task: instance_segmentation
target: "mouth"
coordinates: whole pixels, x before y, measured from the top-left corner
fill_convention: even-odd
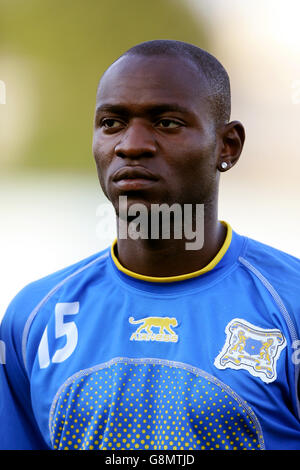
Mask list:
[[[127,166],[121,168],[114,173],[112,180],[115,185],[121,189],[128,190],[133,190],[144,189],[151,186],[157,182],[158,177],[144,167],[136,166]]]

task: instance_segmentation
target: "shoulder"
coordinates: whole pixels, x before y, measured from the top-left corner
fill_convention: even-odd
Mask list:
[[[96,265],[98,269],[100,264],[106,262],[109,252],[109,248],[104,250],[48,275],[40,279],[34,281],[28,284],[20,291],[16,295],[11,301],[3,318],[1,324],[2,335],[8,329],[15,333],[24,328],[24,325],[32,311],[42,302],[46,300],[48,295],[65,283],[77,276],[83,275],[87,272],[89,273]]]
[[[253,239],[247,237],[247,242],[244,251],[240,257],[240,261],[246,260],[253,266],[262,271],[270,276],[281,279],[285,276],[291,280],[300,280],[300,259],[288,253]]]
[[[297,325],[300,333],[300,261],[297,257],[275,248],[252,239],[247,239],[244,250],[239,259],[239,261],[243,267],[256,282],[260,283],[267,290],[281,310],[286,318],[292,318],[293,323]]]

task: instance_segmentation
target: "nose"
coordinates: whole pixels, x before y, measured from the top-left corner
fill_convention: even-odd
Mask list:
[[[133,120],[128,125],[126,129],[122,134],[122,138],[115,148],[115,154],[122,158],[136,158],[153,156],[156,151],[156,147],[155,140],[153,135],[153,131],[150,126],[143,123],[138,120]]]

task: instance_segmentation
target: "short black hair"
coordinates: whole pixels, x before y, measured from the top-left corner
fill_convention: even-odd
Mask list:
[[[182,57],[190,59],[199,69],[207,80],[211,95],[208,97],[212,107],[213,116],[218,126],[226,123],[230,120],[231,106],[231,100],[230,79],[223,65],[212,55],[206,51],[192,44],[176,40],[151,40],[136,45],[127,50],[121,57],[132,55],[154,56],[156,55]]]

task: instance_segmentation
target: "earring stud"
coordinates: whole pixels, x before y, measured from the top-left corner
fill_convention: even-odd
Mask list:
[[[228,164],[226,162],[222,162],[221,164],[221,168],[225,170],[226,168],[227,170]]]

